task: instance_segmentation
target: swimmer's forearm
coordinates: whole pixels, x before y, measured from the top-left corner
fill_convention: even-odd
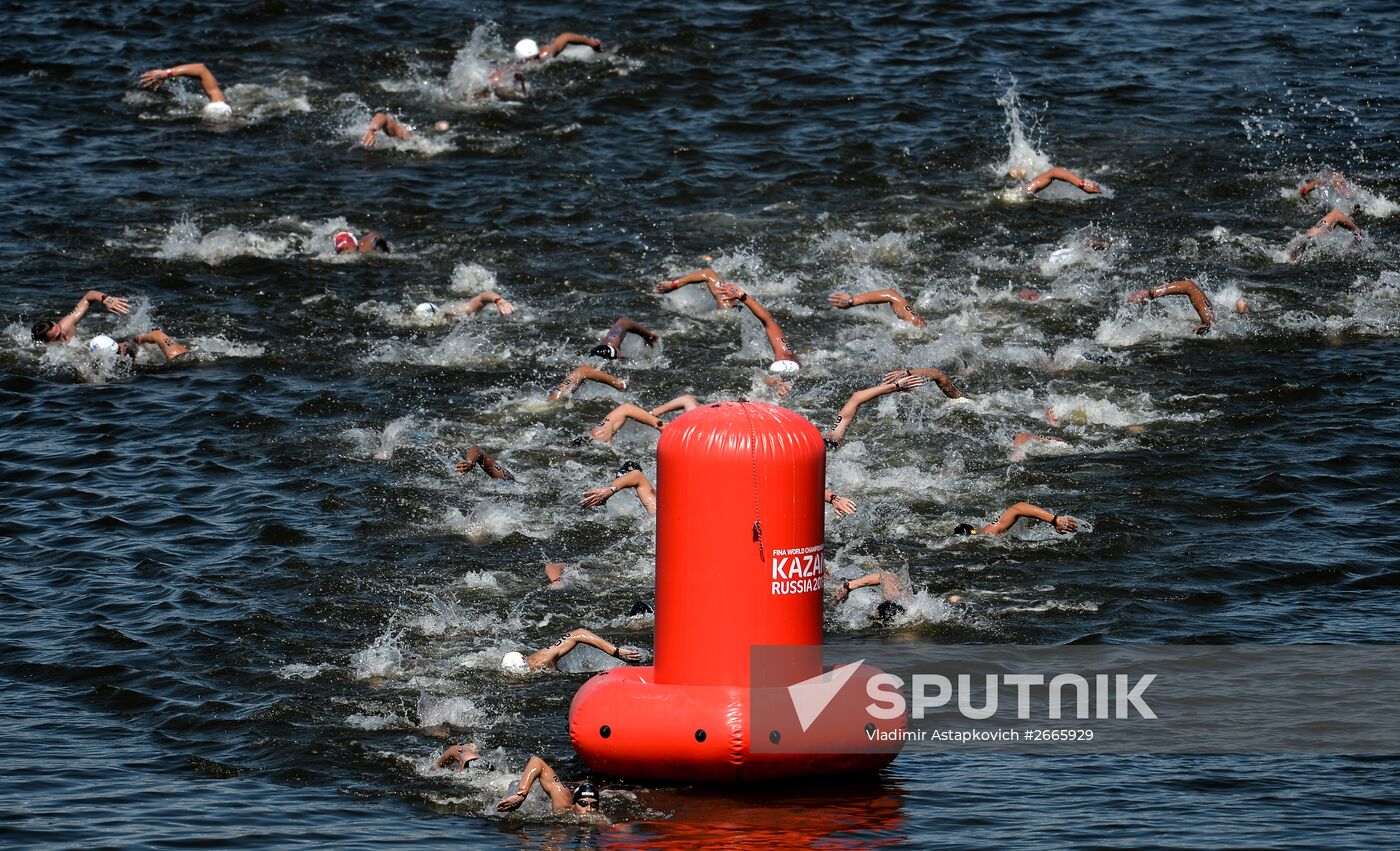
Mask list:
[[[907,370],[908,374],[921,376],[930,379],[937,385],[947,398],[954,399],[961,398],[965,395],[952,381],[946,373],[935,368],[916,368]]]
[[[882,572],[874,572],[850,581],[847,584],[850,589],[854,589],[879,585],[882,580]]]

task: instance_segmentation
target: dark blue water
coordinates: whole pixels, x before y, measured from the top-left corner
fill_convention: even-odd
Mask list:
[[[651,285],[694,268],[702,254],[774,309],[805,365],[784,403],[825,426],[848,396],[896,367],[940,366],[971,398],[951,405],[930,388],[867,406],[828,466],[832,486],[860,502],[856,517],[828,523],[828,559],[839,576],[882,565],[905,576],[917,594],[899,623],[874,627],[863,595],[828,619],[832,642],[1397,642],[1400,292],[1396,250],[1397,20],[1389,4],[875,4],[846,7],[801,3],[614,4],[260,3],[5,3],[0,68],[3,263],[0,465],[0,717],[4,718],[0,837],[22,845],[477,845],[785,847],[1056,845],[1378,845],[1394,835],[1393,759],[1269,756],[1052,758],[907,754],[872,782],[742,792],[605,783],[611,828],[548,817],[539,802],[507,819],[489,811],[532,751],[579,777],[563,724],[578,674],[508,681],[494,670],[502,651],[540,646],[576,624],[649,649],[650,629],[628,631],[627,606],[651,597],[652,523],[627,494],[594,513],[575,506],[625,458],[653,471],[655,435],[632,424],[611,447],[569,445],[621,400],[773,398],[761,379],[768,348],[756,326],[690,290],[658,297]],[[30,322],[65,312],[88,287],[133,298],[132,318],[90,313],[84,335],[164,328],[196,351],[173,367],[148,350],[135,370],[27,339]],[[522,35],[543,40],[565,29],[603,38],[604,56],[539,69],[522,104],[475,100],[483,73]],[[620,314],[652,326],[663,341],[622,364],[627,391],[591,388],[556,406],[545,395]],[[1328,209],[1293,190],[1328,167],[1345,171],[1364,240],[1322,239],[1288,263],[1282,248]],[[204,123],[194,86],[151,94],[134,86],[142,69],[206,61],[237,108],[232,124]],[[1020,498],[1081,518],[1077,537],[1027,528],[1002,541],[949,539],[954,523],[989,519]],[[1126,308],[1128,292],[1190,276],[1219,307],[1217,328],[1198,338],[1185,302]],[[1063,165],[1107,187],[1098,199],[1056,189],[1022,201],[1002,174],[1013,165]],[[828,292],[898,287],[930,322],[918,332],[879,309],[831,310]],[[515,302],[516,315],[421,322],[411,306],[469,296],[489,286]],[[380,108],[425,128],[445,118],[453,129],[363,151],[354,142]],[[390,257],[335,258],[328,237],[343,227],[382,230],[398,250]],[[448,741],[479,741],[496,768],[453,777],[427,768]],[[472,441],[499,455],[519,484],[456,476],[451,464]],[[542,591],[544,560],[582,564],[586,576],[563,593]],[[1024,429],[1067,441],[1018,458],[1010,439]],[[1024,286],[1050,296],[1032,304],[1013,297]]]

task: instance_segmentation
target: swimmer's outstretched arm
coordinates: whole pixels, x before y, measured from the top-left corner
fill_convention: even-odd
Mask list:
[[[718,307],[725,307],[724,301],[718,291],[718,287],[723,281],[712,268],[707,267],[673,280],[660,282],[655,287],[655,291],[660,294],[666,294],[688,285],[696,283],[705,283]]]
[[[1320,219],[1308,232],[1308,236],[1314,236],[1324,232],[1329,232],[1339,225],[1349,230],[1358,238],[1364,237],[1364,233],[1346,213],[1339,208],[1333,208],[1330,212]]]
[[[839,516],[849,516],[855,513],[857,509],[857,504],[852,500],[846,497],[841,496],[831,489],[827,487],[824,491],[824,502],[831,505]]]
[[[376,140],[376,135],[381,129],[393,137],[403,140],[411,138],[413,132],[398,121],[392,116],[385,113],[376,113],[373,117],[366,132],[362,138],[361,142],[364,147],[374,147]]]
[[[546,58],[557,54],[566,47],[573,44],[580,44],[588,46],[598,51],[603,50],[603,42],[597,39],[571,32],[566,32],[559,35],[546,46],[539,51],[538,56],[542,58]]]
[[[965,394],[958,388],[944,372],[935,368],[910,368],[912,369],[897,370],[886,374],[882,380],[887,383],[893,383],[906,376],[920,376],[933,381],[948,399],[954,399],[963,398]]]
[[[155,344],[169,361],[189,352],[189,350],[160,329],[156,329],[132,338],[133,342],[139,344]]]
[[[984,534],[1003,534],[1009,531],[1020,518],[1028,518],[1049,524],[1060,534],[1077,531],[1077,522],[1073,517],[1056,515],[1047,510],[1026,502],[1019,502],[1004,511],[997,521],[983,527]]]
[[[472,445],[468,449],[464,459],[457,462],[456,467],[457,472],[464,475],[472,470],[479,464],[486,473],[493,479],[504,479],[510,481],[516,480],[513,474],[506,468],[499,464],[488,455],[477,445]]]
[[[532,755],[525,767],[517,785],[517,790],[497,803],[496,807],[497,811],[513,811],[523,804],[537,780],[550,799],[552,810],[557,813],[569,809],[572,805],[572,794],[559,779],[547,762],[537,755]]]
[[[828,297],[829,304],[839,309],[848,309],[854,306],[885,303],[889,304],[897,317],[917,327],[926,327],[926,322],[911,309],[908,300],[895,290],[887,288],[880,290],[867,292],[853,296],[846,293],[834,293]]]
[[[574,392],[586,381],[594,381],[605,384],[618,390],[625,390],[627,385],[625,380],[611,375],[586,364],[581,364],[569,373],[556,390],[551,393],[549,401],[554,402]]]
[[[754,297],[748,294],[742,289],[730,283],[721,283],[716,288],[722,299],[721,307],[728,307],[735,303],[743,303],[762,324],[773,352],[775,361],[789,360],[798,363],[797,359],[790,348],[780,327],[769,311]]]
[[[613,438],[629,419],[647,425],[660,431],[664,426],[664,422],[654,415],[632,403],[623,403],[615,408],[606,416],[601,424],[593,429],[588,433],[592,438],[601,442],[611,442]]]
[[[640,661],[641,656],[636,650],[620,647],[583,628],[579,628],[574,630],[553,646],[532,655],[531,660],[538,659],[550,667],[556,666],[559,659],[572,650],[579,644],[585,644],[596,648],[611,656],[630,662]]]
[[[918,375],[905,375],[893,381],[855,392],[840,411],[833,429],[828,434],[826,438],[837,444],[843,442],[846,431],[854,420],[860,406],[876,398],[894,392],[906,392],[925,383],[927,379]]]
[[[438,770],[452,765],[453,769],[461,771],[469,762],[481,758],[475,745],[468,743],[449,746],[432,766],[433,770]]]
[[[1202,322],[1194,329],[1196,334],[1205,334],[1210,328],[1213,321],[1212,305],[1209,299],[1194,281],[1187,279],[1165,284],[1155,288],[1136,291],[1129,296],[1127,303],[1135,304],[1169,295],[1187,295]]]
[[[120,314],[130,314],[130,303],[125,299],[107,295],[95,290],[89,290],[81,298],[74,308],[58,322],[63,338],[71,338],[76,332],[77,326],[93,303],[100,304],[110,312]]]
[[[513,305],[498,294],[492,290],[488,290],[466,301],[447,304],[443,308],[443,313],[450,316],[470,315],[480,311],[487,304],[494,304],[501,315],[506,316],[511,315],[515,309]]]
[[[897,577],[892,572],[880,570],[852,580],[844,580],[837,586],[833,599],[833,603],[840,604],[847,599],[851,590],[866,587],[881,586],[883,595],[886,600],[899,598],[902,594],[902,588]]]
[[[144,87],[154,90],[160,89],[166,81],[174,77],[186,76],[198,78],[203,89],[210,102],[222,102],[226,100],[213,73],[203,63],[191,63],[164,69],[152,69],[141,74],[140,84]]]
[[[655,417],[659,417],[664,414],[679,410],[684,411],[689,411],[699,406],[699,403],[695,396],[688,394],[684,394],[652,409],[649,413]]]
[[[625,317],[616,320],[602,339],[601,344],[616,347],[620,347],[623,340],[629,332],[642,338],[646,346],[652,346],[659,339],[658,335],[636,322]]]
[[[1047,187],[1056,180],[1066,182],[1086,193],[1097,194],[1102,191],[1100,185],[1091,180],[1083,179],[1061,167],[1054,167],[1042,173],[1021,186],[1025,191],[1035,194]]]
[[[580,505],[585,508],[601,506],[620,490],[635,487],[639,501],[650,515],[654,515],[656,511],[656,494],[653,486],[639,470],[632,470],[617,477],[607,486],[591,490],[585,493]]]

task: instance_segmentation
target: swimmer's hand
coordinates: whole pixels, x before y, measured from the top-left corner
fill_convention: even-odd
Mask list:
[[[468,473],[476,467],[477,463],[476,461],[459,460],[456,464],[456,470],[460,475],[464,475]]]
[[[617,647],[616,651],[613,655],[617,658],[630,663],[635,663],[641,661],[641,654],[633,648]]]
[[[677,288],[676,282],[674,280],[658,282],[654,287],[654,291],[659,294],[666,294],[671,292]]]
[[[1202,323],[1194,327],[1194,333],[1197,335],[1204,335],[1208,333],[1212,327],[1211,323]]]
[[[367,130],[361,140],[361,144],[363,147],[370,148],[374,147],[376,143],[376,130],[372,127]]]
[[[434,770],[441,769],[454,763],[453,770],[462,770],[472,760],[479,759],[480,755],[473,744],[460,744],[449,747],[435,763],[433,767]]]
[[[1057,533],[1062,534],[1076,532],[1078,527],[1077,520],[1068,516],[1056,516],[1053,521],[1053,527]]]
[[[837,496],[831,503],[832,507],[839,516],[851,516],[857,511],[857,504],[850,498],[841,496]]]
[[[851,308],[854,304],[854,297],[847,293],[833,293],[828,298],[828,302],[835,307],[843,310]]]
[[[503,812],[516,810],[523,804],[527,796],[524,792],[518,791],[498,801],[496,807],[497,811]]]
[[[1080,182],[1079,187],[1082,191],[1089,194],[1100,194],[1102,190],[1101,185],[1091,180],[1085,179]]]
[[[725,283],[716,284],[716,292],[720,295],[721,308],[728,308],[732,307],[737,303],[745,301],[748,297],[746,292],[739,287],[731,283]]]
[[[171,76],[166,69],[153,69],[143,73],[140,78],[140,85],[145,88],[156,90],[160,89],[163,85]]]
[[[581,501],[580,506],[584,508],[588,508],[600,506],[606,503],[610,497],[616,493],[616,489],[609,486],[588,490]]]
[[[843,580],[840,584],[836,586],[833,596],[833,603],[838,605],[844,602],[849,597],[850,589],[849,580]]]
[[[126,299],[103,294],[95,290],[85,294],[85,299],[91,302],[94,301],[100,304],[110,312],[118,314],[130,314],[130,304]]]
[[[1130,294],[1127,300],[1127,304],[1138,304],[1153,299],[1152,291],[1148,289],[1141,289]]]
[[[501,316],[508,316],[515,312],[515,306],[503,298],[499,298],[495,303]]]
[[[925,376],[913,374],[906,371],[904,374],[892,373],[886,375],[884,383],[893,385],[897,390],[905,392],[926,384],[928,380]]]

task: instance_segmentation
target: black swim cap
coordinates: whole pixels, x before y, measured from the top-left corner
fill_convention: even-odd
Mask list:
[[[977,534],[977,529],[970,524],[964,523],[957,525],[953,531],[953,535],[973,535]]]
[[[610,359],[617,359],[618,355],[617,349],[611,345],[603,344],[599,344],[590,351],[590,355]]]
[[[599,797],[596,789],[590,781],[583,781],[573,788],[573,799],[575,804],[584,799],[590,799],[597,804]]]
[[[877,620],[884,621],[897,617],[905,613],[906,609],[898,600],[886,600],[877,607],[875,615]]]
[[[626,460],[619,466],[614,474],[614,478],[619,477],[631,471],[641,471],[641,466],[633,460]]]
[[[654,610],[652,606],[641,600],[636,600],[633,603],[627,617],[636,617],[650,614],[654,614]]]

